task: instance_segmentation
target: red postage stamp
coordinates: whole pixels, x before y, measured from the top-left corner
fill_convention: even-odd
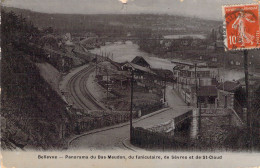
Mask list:
[[[259,23],[259,5],[257,4],[249,4],[247,5],[235,5],[223,6],[222,11],[223,9],[224,23],[224,37],[225,35],[224,41],[226,48],[226,50],[238,50],[249,49],[260,48],[259,39],[260,32]]]

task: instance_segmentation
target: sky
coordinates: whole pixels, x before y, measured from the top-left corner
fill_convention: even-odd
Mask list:
[[[7,6],[28,9],[39,12],[50,13],[59,13],[92,14],[105,14],[109,13],[122,14],[137,14],[144,13],[165,14],[169,14],[189,16],[193,16],[201,18],[217,20],[222,20],[222,10],[221,6],[228,4],[242,4],[255,3],[260,0],[4,0],[4,5]]]

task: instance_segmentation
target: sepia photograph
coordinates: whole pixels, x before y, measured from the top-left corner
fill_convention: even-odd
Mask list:
[[[178,156],[176,152],[189,152],[215,153],[215,155],[205,155],[198,159],[223,160],[222,152],[256,154],[260,154],[260,53],[259,0],[44,0],[2,0],[1,11],[1,55],[0,59],[1,71],[1,157],[1,167],[8,167],[3,160],[7,151],[10,160],[11,154],[36,152],[34,159],[42,160],[47,159],[94,159],[87,152],[82,156],[75,153],[87,151],[98,152],[97,159],[134,160],[165,160],[158,153],[171,153],[170,160],[193,159],[198,156]],[[116,155],[117,152],[134,152],[135,156]],[[36,153],[49,151],[60,152],[60,154]],[[260,166],[259,162],[247,166]],[[151,163],[150,167],[160,167]],[[149,152],[149,156],[140,153]]]

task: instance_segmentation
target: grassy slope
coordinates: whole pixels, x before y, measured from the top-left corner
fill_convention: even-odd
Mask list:
[[[61,99],[48,83],[44,80],[35,64],[40,62],[38,61],[42,59],[42,55],[36,55],[29,52],[25,53],[26,49],[28,49],[28,41],[27,37],[30,37],[31,29],[25,22],[23,23],[13,15],[11,14],[2,13],[2,26],[4,26],[2,40],[1,79],[1,115],[6,121],[6,128],[1,127],[1,147],[4,149],[12,149],[15,147],[33,146],[34,147],[48,149],[61,147],[63,141],[59,136],[61,124],[68,118],[65,107],[65,103]]]

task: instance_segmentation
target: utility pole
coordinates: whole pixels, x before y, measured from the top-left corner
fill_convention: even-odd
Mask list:
[[[185,89],[186,87],[185,92],[185,103],[187,103],[187,97],[186,99],[187,93],[187,76],[186,79],[185,86],[186,84]]]
[[[201,103],[199,103],[198,97],[199,99],[198,92],[198,88],[197,73],[197,63],[195,63],[195,80],[196,92],[197,102],[196,100],[196,105],[198,112],[198,137],[199,141],[201,138],[201,134],[200,136],[201,130]]]
[[[107,102],[108,100],[108,69],[106,73],[107,77],[107,82],[106,80],[107,88],[106,86],[107,92]]]
[[[177,88],[179,93],[179,86],[180,82],[179,84],[179,78],[180,70],[178,70],[177,73]]]
[[[174,78],[175,77],[174,72],[174,67],[173,69],[173,73],[172,80],[173,86],[173,90],[177,88],[178,87],[174,88]],[[177,80],[176,81],[176,87],[177,85]],[[177,77],[175,78],[177,79]],[[178,72],[177,71],[177,73],[178,73]]]
[[[200,141],[201,137],[201,103],[202,102],[198,101],[199,109],[199,116],[198,120],[199,118],[198,124],[199,136],[198,137]],[[199,80],[199,87],[197,88],[200,88],[200,77]]]
[[[131,92],[130,107],[130,142],[132,142],[132,138],[134,138],[132,136],[133,132],[132,119],[133,115],[133,111],[131,110],[133,110],[132,105],[133,107],[133,85],[134,75],[134,71],[132,68],[131,75]]]
[[[249,79],[248,62],[248,50],[244,50],[244,67],[245,77],[246,93],[246,100],[247,116],[247,124],[249,139],[249,149],[252,149],[252,130],[251,113],[251,106],[250,108],[251,101],[251,97],[249,93],[250,93],[249,90]]]
[[[166,101],[166,73],[165,73],[164,86],[164,104]]]
[[[197,79],[197,63],[195,63],[195,79],[196,93],[196,106],[198,109],[198,92]]]
[[[247,115],[247,126],[250,127],[250,116],[249,101],[249,79],[248,75],[249,77],[248,68],[248,51],[246,50],[244,50],[244,67],[245,77],[246,93],[246,98],[247,102],[246,100]]]
[[[96,77],[97,75],[97,53],[95,59],[96,57],[96,67],[95,69],[96,73]]]
[[[227,106],[227,93],[225,93],[225,73],[224,71],[223,83],[223,87],[222,90],[223,88],[224,100],[224,108],[228,107]],[[226,57],[224,54],[224,70],[226,70]]]

